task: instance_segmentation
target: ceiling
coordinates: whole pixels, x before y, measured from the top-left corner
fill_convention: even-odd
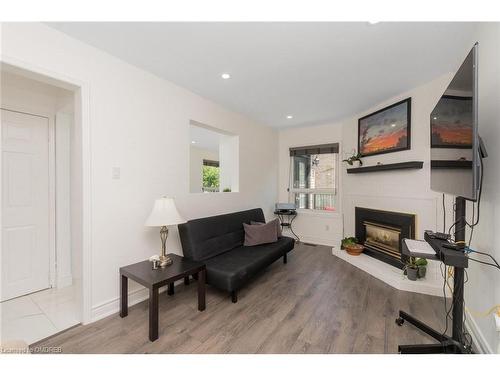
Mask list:
[[[241,113],[261,123],[277,128],[312,125],[339,120],[363,111],[389,98],[458,68],[475,41],[472,37],[476,24],[472,23],[270,23],[178,23],[85,22],[81,23],[49,23],[48,25],[214,101],[230,109]],[[231,79],[222,80],[221,73],[231,73]]]

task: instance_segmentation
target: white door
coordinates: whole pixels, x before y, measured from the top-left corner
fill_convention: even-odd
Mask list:
[[[49,266],[50,262],[49,241],[49,155],[48,140],[49,132],[48,119],[42,117],[10,111],[1,109],[2,140],[2,250],[1,257],[2,279],[0,300],[2,301],[49,287]]]

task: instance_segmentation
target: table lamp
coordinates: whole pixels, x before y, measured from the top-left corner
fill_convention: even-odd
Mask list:
[[[180,215],[178,212],[173,198],[163,197],[155,201],[153,208],[144,226],[156,227],[160,227],[160,236],[162,245],[161,254],[159,258],[160,263],[160,267],[164,268],[172,263],[172,261],[166,254],[166,242],[168,235],[168,230],[167,226],[180,224],[186,222]]]

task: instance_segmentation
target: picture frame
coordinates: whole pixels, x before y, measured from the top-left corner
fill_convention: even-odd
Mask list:
[[[364,157],[406,150],[411,149],[411,97],[405,99],[374,112],[359,119],[358,120],[358,152]]]
[[[430,119],[431,126],[430,131],[431,148],[471,149],[473,140],[472,113],[473,102],[471,97],[452,95],[443,95],[435,109],[431,114]],[[451,126],[454,127],[453,131],[446,132],[446,129]],[[456,126],[461,127],[461,131],[457,131]]]

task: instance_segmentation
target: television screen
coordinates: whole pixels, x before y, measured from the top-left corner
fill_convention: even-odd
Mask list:
[[[476,200],[479,186],[478,132],[477,113],[477,43],[469,53],[431,113],[430,119],[431,179],[431,189],[435,191],[463,197],[472,200]]]

